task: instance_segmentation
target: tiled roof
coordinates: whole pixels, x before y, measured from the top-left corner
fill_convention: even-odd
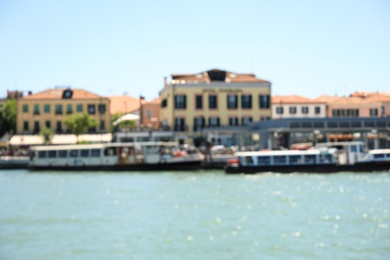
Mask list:
[[[380,102],[390,102],[390,93],[370,92],[355,92],[348,96],[340,96],[342,97],[334,96],[329,96],[325,95],[315,98],[315,100],[325,102],[329,104],[364,104]]]
[[[270,83],[269,81],[257,78],[256,78],[255,74],[249,74],[235,73],[221,70],[217,69],[213,69],[211,70],[202,72],[194,74],[171,74],[172,80],[172,84],[200,83],[209,83],[214,81],[218,82],[219,81],[229,83]]]
[[[140,105],[140,99],[132,97],[133,96],[124,95],[122,96],[109,96],[108,98],[111,100],[110,105],[110,112],[111,114],[132,112],[139,109]]]
[[[54,89],[50,89],[23,97],[23,99],[62,99],[63,92],[68,89],[56,88]],[[103,97],[98,95],[82,89],[71,89],[73,92],[72,99],[99,99]]]
[[[161,102],[160,98],[157,98],[153,100],[145,103],[146,104],[154,104],[158,105],[162,103]]]
[[[278,96],[273,96],[272,99],[272,104],[282,104],[280,103],[287,104],[313,104],[326,103],[323,101],[321,101],[304,97],[296,95],[280,95]]]

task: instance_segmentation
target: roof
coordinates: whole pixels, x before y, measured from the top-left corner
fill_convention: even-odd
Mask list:
[[[282,104],[280,103],[287,104],[314,104],[325,103],[325,101],[321,101],[304,97],[296,95],[280,95],[278,96],[273,96],[272,99],[272,104]]]
[[[72,90],[73,94],[71,99],[99,99],[103,97],[91,92],[81,89],[58,88],[53,88],[55,89],[49,89],[33,94],[27,96],[22,98],[23,99],[27,100],[38,99],[63,99],[63,92],[67,90]]]
[[[355,92],[348,96],[340,96],[342,97],[323,95],[318,97],[313,100],[315,100],[328,103],[329,104],[366,104],[371,103],[386,102],[390,102],[390,93],[368,92]]]
[[[36,145],[43,144],[43,140],[42,136],[38,135],[13,135],[9,141],[9,145]],[[86,134],[80,135],[78,139],[79,141],[98,142],[111,142],[112,138],[111,132],[106,134]],[[77,144],[77,139],[76,135],[72,134],[55,134],[50,142],[53,144]]]
[[[256,78],[255,74],[241,73],[237,73],[216,69],[210,70],[194,74],[171,74],[172,80],[171,84],[176,84],[199,83],[222,82],[231,83],[270,83],[269,81],[258,78]]]
[[[153,100],[145,103],[147,105],[160,105],[161,103],[161,99],[159,98],[157,98]]]
[[[108,98],[111,100],[110,105],[110,112],[111,114],[115,114],[119,113],[124,114],[130,112],[132,112],[139,109],[140,105],[140,99],[131,96],[125,95],[121,95],[123,96],[109,96]]]

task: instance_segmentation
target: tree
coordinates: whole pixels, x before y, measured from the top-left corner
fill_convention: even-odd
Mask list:
[[[40,132],[39,133],[39,134],[42,138],[44,143],[46,144],[47,143],[51,143],[51,141],[55,133],[54,132],[51,128],[43,127],[45,128],[42,128]]]
[[[2,111],[0,111],[0,136],[1,136],[7,132],[11,132],[14,133],[16,132],[16,114],[17,108],[16,99],[8,99],[6,102],[4,107]]]
[[[87,132],[89,128],[95,127],[98,125],[97,121],[89,116],[88,114],[76,113],[77,114],[72,114],[68,116],[64,119],[64,123],[67,128],[68,129],[74,134],[76,135],[77,141],[78,143],[78,136]]]

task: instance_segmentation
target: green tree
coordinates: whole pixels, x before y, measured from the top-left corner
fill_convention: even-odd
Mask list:
[[[16,99],[8,99],[6,102],[2,111],[0,111],[0,136],[1,136],[7,132],[10,132],[15,133],[16,131],[16,114],[17,108]]]
[[[97,121],[89,116],[88,114],[76,113],[77,114],[72,114],[68,116],[64,119],[64,123],[67,128],[68,129],[74,134],[75,134],[77,138],[77,143],[79,135],[86,133],[90,128],[95,127],[98,125]]]
[[[39,134],[42,138],[44,143],[46,144],[47,143],[51,143],[52,139],[53,138],[55,133],[54,132],[51,128],[50,128],[45,127],[40,130]]]

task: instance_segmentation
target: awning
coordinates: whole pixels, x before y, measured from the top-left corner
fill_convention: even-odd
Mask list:
[[[15,135],[10,138],[9,144],[13,146],[21,146],[40,145],[44,143],[42,136],[36,135]],[[112,142],[112,133],[107,133],[105,134],[86,134],[78,136],[79,142],[84,141],[97,143],[104,142]],[[57,134],[52,137],[51,144],[76,144],[77,140],[76,135],[72,134]]]
[[[113,123],[114,127],[115,126],[122,122],[123,121],[133,121],[141,119],[139,115],[131,114],[127,114],[125,115],[124,115],[120,117],[115,121]]]

